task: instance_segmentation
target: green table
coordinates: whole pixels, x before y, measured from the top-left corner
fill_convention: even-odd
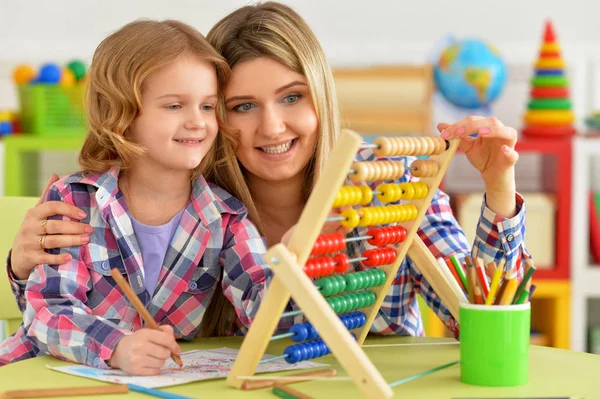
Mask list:
[[[83,143],[85,136],[73,138],[63,138],[59,137],[53,138],[24,135],[15,135],[3,137],[5,158],[4,170],[5,196],[40,196],[37,177],[39,168],[38,156],[40,152],[49,151],[79,151]]]
[[[485,388],[462,384],[459,379],[460,366],[456,365],[433,374],[406,383],[393,388],[396,398],[508,398],[576,396],[588,398],[600,398],[600,356],[532,345],[530,353],[530,376],[528,385],[514,388]],[[432,368],[459,359],[459,345],[430,345],[426,346],[411,346],[364,348],[366,352],[387,381],[391,382]],[[45,365],[62,365],[69,364],[50,357],[40,357],[0,367],[0,390],[92,386],[103,385],[98,381],[72,376],[47,369]],[[249,391],[240,391],[228,386],[224,379],[199,382],[167,388],[163,390],[195,398],[276,398],[268,389]],[[341,399],[360,398],[361,394],[351,381],[315,381],[292,384],[295,389],[316,398]],[[223,347],[239,348],[241,338],[214,338],[182,344],[182,350],[203,349]],[[365,344],[385,344],[435,342],[448,341],[447,339],[403,337],[374,337],[366,340]],[[267,353],[278,354],[292,341],[282,340],[273,342]],[[337,375],[345,375],[333,357],[327,356],[313,361],[330,364],[341,372]],[[127,397],[147,399],[151,397],[131,392]],[[105,397],[119,399],[126,395],[111,395]]]

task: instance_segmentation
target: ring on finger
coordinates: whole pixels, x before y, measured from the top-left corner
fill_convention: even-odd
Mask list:
[[[45,219],[41,221],[41,226],[43,235],[47,235],[48,234],[47,232],[46,225],[48,220],[46,219]]]
[[[42,250],[46,250],[45,243],[45,241],[46,235],[42,235],[41,237],[40,235],[39,242],[40,247]]]

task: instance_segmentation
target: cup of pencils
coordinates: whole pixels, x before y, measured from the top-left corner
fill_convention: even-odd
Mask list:
[[[523,280],[518,282],[516,270],[505,271],[504,263],[483,265],[482,259],[473,259],[466,257],[464,266],[459,263],[464,273],[464,282],[457,270],[460,285],[464,286],[463,299],[460,303],[460,347],[461,381],[468,384],[482,386],[515,386],[527,384],[528,380],[531,311],[530,306],[530,298],[535,287],[531,284],[532,276],[536,269],[531,259],[526,260]],[[457,264],[457,259],[453,258],[450,263]]]

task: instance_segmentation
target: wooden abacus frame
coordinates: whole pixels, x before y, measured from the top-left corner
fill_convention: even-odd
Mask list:
[[[439,267],[435,258],[416,234],[422,220],[458,146],[458,140],[452,140],[445,152],[430,157],[439,163],[437,176],[420,178],[430,188],[424,198],[410,201],[418,208],[417,218],[401,224],[408,230],[405,240],[396,247],[398,255],[395,263],[381,267],[387,274],[385,284],[371,289],[377,296],[375,303],[364,311],[367,317],[365,325],[356,331],[356,341],[304,271],[303,267],[310,255],[313,246],[332,208],[337,192],[333,187],[341,187],[363,141],[359,135],[349,130],[343,130],[309,199],[287,246],[279,243],[268,250],[265,259],[275,273],[265,297],[245,338],[227,380],[229,384],[239,389],[244,381],[237,377],[253,375],[268,345],[288,302],[292,298],[317,331],[320,337],[367,398],[392,398],[393,392],[361,347],[404,258],[408,254],[454,317],[458,320],[459,298]]]

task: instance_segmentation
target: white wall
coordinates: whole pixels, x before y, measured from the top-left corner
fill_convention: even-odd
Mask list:
[[[551,17],[555,25],[564,56],[568,63],[575,110],[580,118],[591,109],[600,108],[600,29],[596,20],[600,12],[600,2],[581,0],[562,1],[528,0],[478,1],[474,0],[432,1],[373,0],[369,1],[288,0],[284,2],[295,8],[308,22],[317,34],[333,66],[426,62],[441,39],[450,34],[460,37],[479,37],[490,41],[498,47],[510,66],[510,82],[493,111],[509,124],[518,124],[527,98],[528,80],[539,48],[544,20]],[[241,0],[174,0],[168,1],[144,0],[56,0],[50,1],[18,0],[0,0],[0,108],[14,108],[17,104],[9,74],[17,63],[51,61],[60,62],[76,57],[89,60],[95,47],[105,35],[134,19],[144,17],[161,19],[176,18],[192,24],[205,34],[216,21],[234,9],[249,2]]]

